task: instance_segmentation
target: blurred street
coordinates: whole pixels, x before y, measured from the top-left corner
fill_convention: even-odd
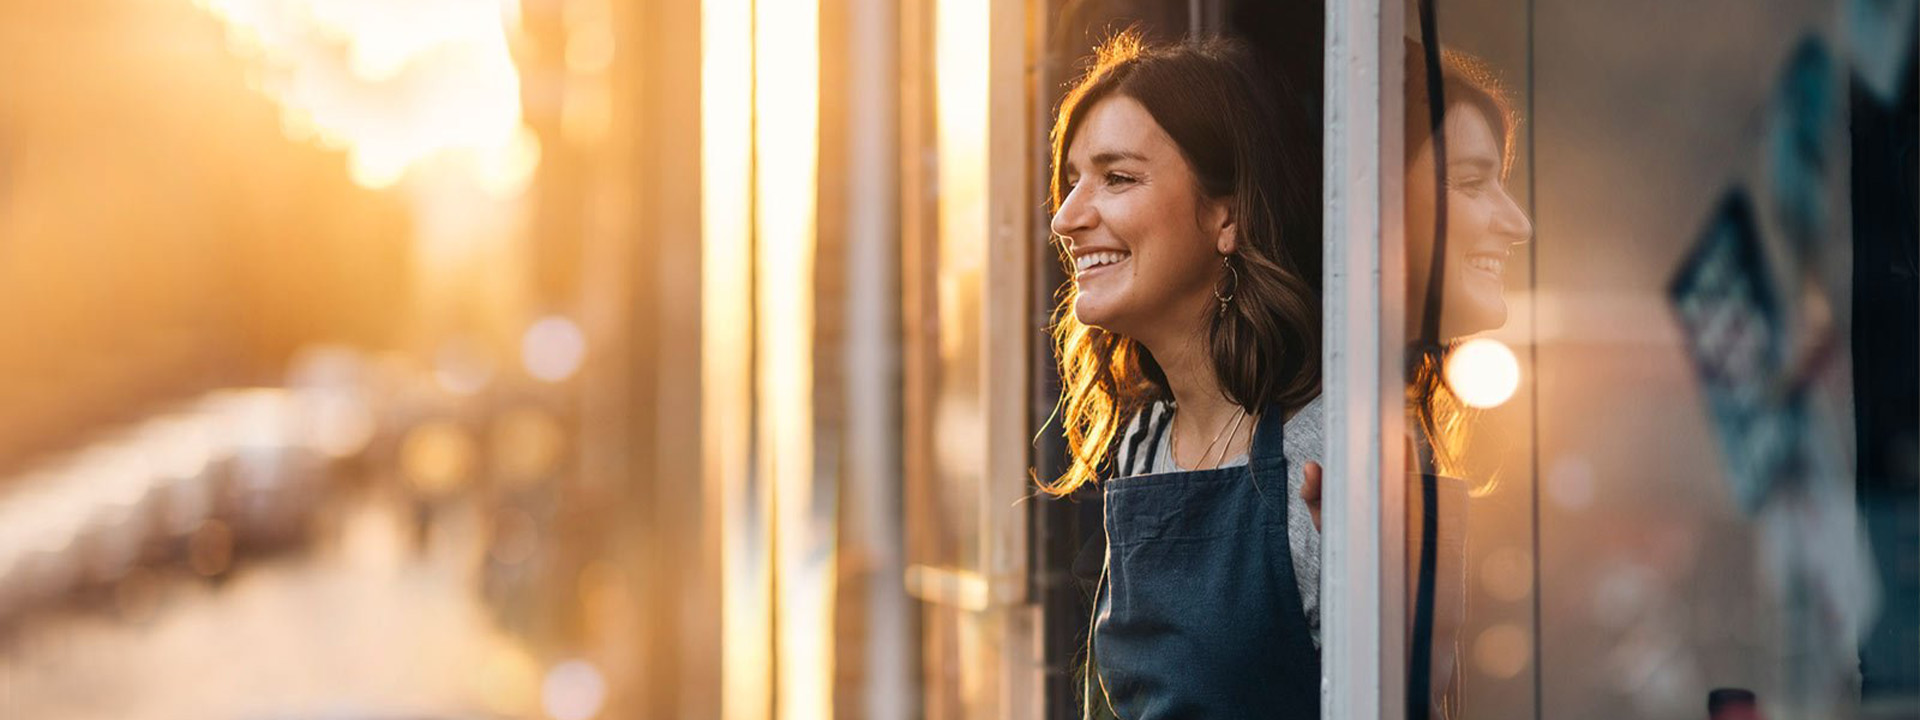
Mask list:
[[[263,560],[214,583],[190,576],[150,573],[122,583],[108,596],[12,629],[13,637],[0,661],[0,704],[10,703],[8,717],[135,720],[188,718],[462,718],[525,717],[538,712],[540,676],[527,646],[502,630],[476,589],[485,556],[484,536],[474,513],[455,511],[434,527],[425,552],[416,547],[407,508],[395,498],[365,493],[328,500],[312,552]]]

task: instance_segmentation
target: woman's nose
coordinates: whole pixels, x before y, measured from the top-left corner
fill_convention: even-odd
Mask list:
[[[1530,219],[1511,194],[1503,189],[1501,193],[1502,202],[1495,220],[1495,230],[1514,244],[1520,244],[1530,241],[1533,231]]]
[[[1053,216],[1050,225],[1053,234],[1065,238],[1070,238],[1076,233],[1092,227],[1097,221],[1097,215],[1085,200],[1081,198],[1076,186],[1070,190]]]

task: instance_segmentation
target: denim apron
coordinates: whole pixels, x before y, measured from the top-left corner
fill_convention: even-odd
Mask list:
[[[1164,720],[1174,718],[1318,718],[1321,659],[1310,635],[1296,582],[1289,544],[1287,462],[1283,452],[1283,416],[1264,412],[1255,430],[1248,466],[1120,477],[1105,482],[1106,569],[1097,587],[1090,651],[1099,688],[1086,691],[1090,703],[1103,696],[1119,720]],[[1133,456],[1136,471],[1151,467],[1152,450],[1169,421],[1142,433],[1148,440]]]

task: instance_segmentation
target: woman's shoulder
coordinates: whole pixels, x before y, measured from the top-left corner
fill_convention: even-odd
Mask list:
[[[1320,424],[1324,417],[1324,393],[1315,396],[1303,405],[1288,418],[1287,423],[1290,427],[1297,423],[1303,424]]]
[[[1290,457],[1316,459],[1320,456],[1325,434],[1325,411],[1324,394],[1316,396],[1292,414],[1284,424],[1285,450]]]

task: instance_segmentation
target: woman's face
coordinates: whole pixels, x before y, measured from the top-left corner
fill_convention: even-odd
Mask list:
[[[1074,309],[1078,320],[1152,345],[1155,338],[1191,331],[1215,307],[1214,289],[1222,271],[1221,256],[1236,249],[1228,202],[1203,197],[1192,169],[1176,144],[1138,101],[1117,94],[1101,100],[1086,112],[1065,153],[1064,177],[1069,189],[1050,226],[1053,232],[1065,239],[1074,263],[1074,278],[1078,291]]]
[[[1531,222],[1509,193],[1502,177],[1502,144],[1482,110],[1466,103],[1451,106],[1444,119],[1447,144],[1447,242],[1442,293],[1441,340],[1497,328],[1506,323],[1507,311],[1503,295],[1505,275],[1513,246],[1528,241],[1532,232]],[[1433,148],[1430,139],[1408,163],[1404,198],[1408,245],[1409,299],[1408,336],[1417,334],[1423,315],[1433,248],[1434,192]]]

